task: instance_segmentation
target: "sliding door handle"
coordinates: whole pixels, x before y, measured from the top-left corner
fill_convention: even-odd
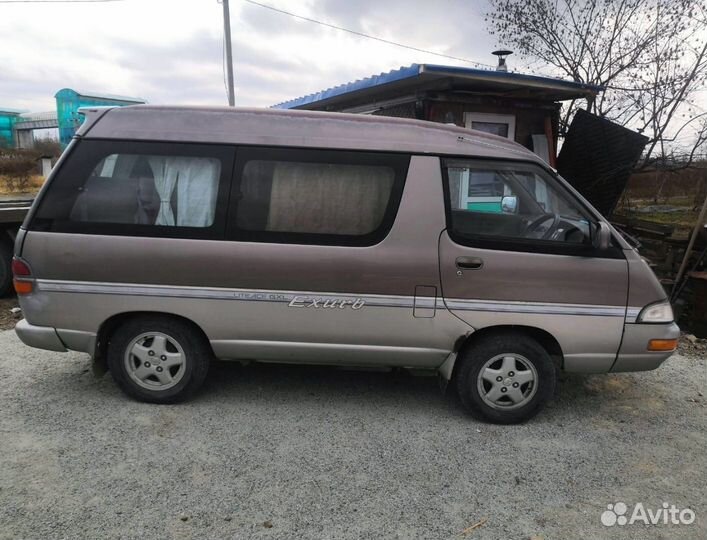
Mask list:
[[[476,257],[458,257],[456,260],[456,264],[457,268],[464,269],[479,269],[483,267],[483,259]]]

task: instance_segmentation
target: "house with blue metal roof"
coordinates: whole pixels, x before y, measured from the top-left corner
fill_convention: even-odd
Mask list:
[[[505,62],[500,61],[497,69],[480,69],[428,64],[416,64],[343,84],[277,104],[274,108],[332,111],[412,118],[458,125],[493,133],[516,141],[538,153],[551,165],[555,164],[562,102],[576,100],[593,100],[604,88],[572,81],[506,71]]]

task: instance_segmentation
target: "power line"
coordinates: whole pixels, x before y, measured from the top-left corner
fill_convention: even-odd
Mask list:
[[[494,66],[474,61],[466,58],[449,55],[444,54],[400,43],[360,32],[325,22],[276,8],[275,7],[252,0],[243,0],[244,2],[299,19],[337,30],[384,43],[411,50],[441,57],[465,62],[479,66],[494,68]]]

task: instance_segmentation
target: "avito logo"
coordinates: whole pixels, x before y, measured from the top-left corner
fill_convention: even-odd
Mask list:
[[[627,525],[631,525],[635,523],[640,523],[646,525],[689,525],[693,523],[696,517],[694,511],[689,508],[680,509],[676,505],[663,502],[662,507],[655,510],[646,507],[640,502],[635,504],[630,514],[628,512],[628,506],[622,502],[615,502],[617,503],[607,505],[607,509],[601,515],[601,521],[604,526]]]

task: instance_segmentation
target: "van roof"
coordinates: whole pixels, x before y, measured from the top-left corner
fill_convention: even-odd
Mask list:
[[[188,107],[137,105],[104,109],[85,108],[86,121],[76,134],[87,139],[120,139],[177,142],[191,142],[363,150],[473,156],[537,161],[543,163],[537,155],[516,143],[504,138],[478,131],[426,121],[391,117],[314,111],[218,107]]]

